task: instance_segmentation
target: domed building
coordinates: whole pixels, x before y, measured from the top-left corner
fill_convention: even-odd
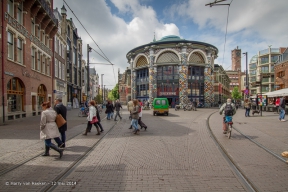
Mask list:
[[[170,106],[173,107],[180,103],[187,103],[194,100],[202,103],[207,107],[214,103],[213,86],[213,77],[214,59],[217,58],[218,50],[216,47],[208,43],[193,41],[182,39],[178,36],[170,35],[171,36],[166,36],[156,42],[155,37],[153,42],[135,48],[128,52],[126,56],[130,65],[130,69],[125,72],[125,79],[129,81],[126,86],[126,101],[133,99],[139,99],[143,101],[147,101],[152,102],[154,98],[163,97],[168,98]],[[119,85],[119,90],[124,90],[123,83]],[[130,78],[126,78],[128,74]]]

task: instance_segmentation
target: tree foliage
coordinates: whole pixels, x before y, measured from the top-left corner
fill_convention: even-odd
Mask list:
[[[93,99],[99,104],[103,103],[102,96],[103,95],[99,94]]]
[[[240,92],[239,91],[238,87],[234,87],[231,94],[233,99],[236,100],[238,100],[242,98],[242,96]]]
[[[114,98],[115,99],[119,99],[119,89],[118,82],[113,89],[111,90],[113,91],[111,91]]]

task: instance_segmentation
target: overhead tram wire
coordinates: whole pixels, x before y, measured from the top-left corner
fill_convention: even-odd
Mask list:
[[[116,78],[114,69],[113,65],[109,59],[105,54],[100,47],[93,38],[81,22],[78,18],[74,12],[70,7],[65,0],[62,1],[67,5],[67,6],[70,10],[81,25],[83,28],[85,30],[92,40],[96,45],[99,49],[103,55],[99,54],[96,50],[92,48],[94,51],[107,61],[112,65],[114,76],[115,84],[116,82]]]
[[[232,4],[233,0],[230,0],[232,1],[228,4],[216,4],[224,1],[227,1],[225,0],[215,0],[215,1],[211,3],[205,4],[205,6],[209,6],[208,5],[211,7],[213,6],[228,5],[228,11],[227,15],[226,28],[225,34],[224,47],[223,57],[222,64],[223,66],[224,61],[224,57],[226,45],[227,30],[228,26],[229,14],[230,5]]]

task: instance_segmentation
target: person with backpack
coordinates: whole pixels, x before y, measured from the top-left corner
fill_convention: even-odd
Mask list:
[[[286,106],[285,96],[284,96],[280,99],[279,108],[280,112],[279,119],[280,121],[285,122],[286,121],[285,118],[285,104]]]
[[[234,102],[233,104],[230,98],[228,98],[226,103],[224,103],[221,107],[219,111],[220,115],[224,114],[223,115],[223,134],[226,134],[227,132],[227,128],[225,120],[226,115],[227,116],[234,116],[236,113],[236,108],[234,104]]]

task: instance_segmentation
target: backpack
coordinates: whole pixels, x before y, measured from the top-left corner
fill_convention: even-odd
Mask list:
[[[231,103],[228,104],[227,102],[224,110],[225,117],[226,116],[233,116],[233,108]]]

